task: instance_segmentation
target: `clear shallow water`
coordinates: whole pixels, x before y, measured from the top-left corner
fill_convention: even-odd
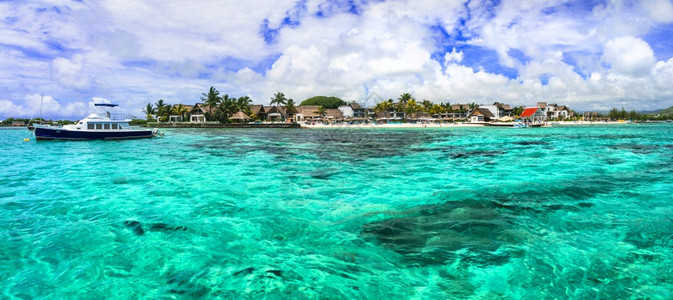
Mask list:
[[[0,129],[0,266],[0,294],[4,298],[64,297],[171,298],[429,298],[673,298],[673,125],[659,124],[525,129],[491,128],[268,130],[168,130],[164,138],[132,141],[52,142],[23,142],[28,130]]]

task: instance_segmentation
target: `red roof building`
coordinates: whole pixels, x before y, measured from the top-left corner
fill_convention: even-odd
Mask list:
[[[528,118],[545,117],[545,114],[537,107],[530,107],[528,108],[527,108],[521,113],[519,117],[522,118]]]

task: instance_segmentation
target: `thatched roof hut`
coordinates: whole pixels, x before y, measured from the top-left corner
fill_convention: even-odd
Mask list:
[[[239,111],[235,113],[229,118],[230,120],[239,121],[245,121],[250,120],[250,117],[248,115],[243,112],[239,110]]]

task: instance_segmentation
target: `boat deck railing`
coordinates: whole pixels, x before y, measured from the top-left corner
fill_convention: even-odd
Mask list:
[[[109,117],[112,120],[127,120],[134,119],[134,116],[130,114],[110,114]]]

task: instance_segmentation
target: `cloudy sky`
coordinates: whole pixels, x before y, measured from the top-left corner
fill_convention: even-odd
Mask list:
[[[41,94],[44,117],[77,119],[89,113],[93,102],[113,102],[141,117],[140,108],[161,98],[170,103],[194,104],[211,85],[233,97],[251,96],[255,103],[267,104],[274,92],[280,91],[297,101],[316,95],[336,96],[372,105],[381,98],[396,98],[408,91],[419,100],[458,103],[474,102],[488,104],[499,101],[515,105],[533,105],[538,101],[565,104],[578,111],[603,110],[613,107],[650,110],[673,106],[673,4],[671,0],[609,1],[578,0],[457,1],[449,0],[386,1],[349,0],[174,1],[152,0],[32,0],[12,1],[0,0],[0,117],[29,117],[39,111]]]

